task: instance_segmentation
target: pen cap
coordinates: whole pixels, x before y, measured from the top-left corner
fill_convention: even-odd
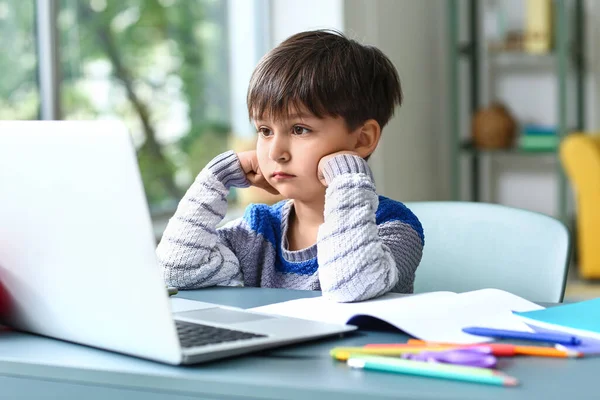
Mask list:
[[[513,356],[516,354],[515,349],[515,345],[511,344],[493,343],[495,344],[493,344],[489,346],[493,349],[493,353],[495,356],[506,357]]]

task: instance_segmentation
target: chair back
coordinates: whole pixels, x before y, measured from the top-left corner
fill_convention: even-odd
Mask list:
[[[495,204],[467,202],[406,202],[406,206],[418,217],[423,226],[425,241],[422,261],[417,269],[414,287],[415,293],[446,290],[457,292],[462,292],[486,288],[496,288],[508,291],[531,301],[544,302],[561,302],[563,299],[570,256],[570,234],[564,224],[554,218],[538,213]]]

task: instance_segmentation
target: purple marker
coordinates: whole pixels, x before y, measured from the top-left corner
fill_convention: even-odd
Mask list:
[[[451,364],[475,367],[488,368],[494,368],[497,363],[496,357],[492,355],[492,350],[488,347],[472,347],[474,348],[455,349],[446,351],[434,352],[424,352],[412,354],[404,354],[402,358],[418,361],[446,363]]]

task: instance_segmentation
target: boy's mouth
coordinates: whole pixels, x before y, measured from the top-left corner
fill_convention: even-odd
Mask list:
[[[275,179],[287,179],[295,177],[295,175],[288,174],[283,172],[275,172],[270,176]]]

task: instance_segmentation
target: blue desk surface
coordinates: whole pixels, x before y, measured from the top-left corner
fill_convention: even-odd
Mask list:
[[[0,399],[84,398],[88,400],[105,399],[183,400],[188,399],[247,399],[254,398],[277,399],[345,399],[569,399],[600,398],[597,376],[600,369],[600,358],[573,360],[534,358],[503,359],[501,369],[520,379],[521,387],[507,388],[349,369],[343,364],[330,359],[328,352],[332,346],[354,346],[368,343],[405,341],[407,337],[399,333],[367,332],[354,333],[344,338],[333,338],[190,367],[175,367],[32,335],[7,331],[0,333]],[[296,298],[321,295],[317,292],[251,288],[212,288],[180,293],[180,297],[248,308]]]

